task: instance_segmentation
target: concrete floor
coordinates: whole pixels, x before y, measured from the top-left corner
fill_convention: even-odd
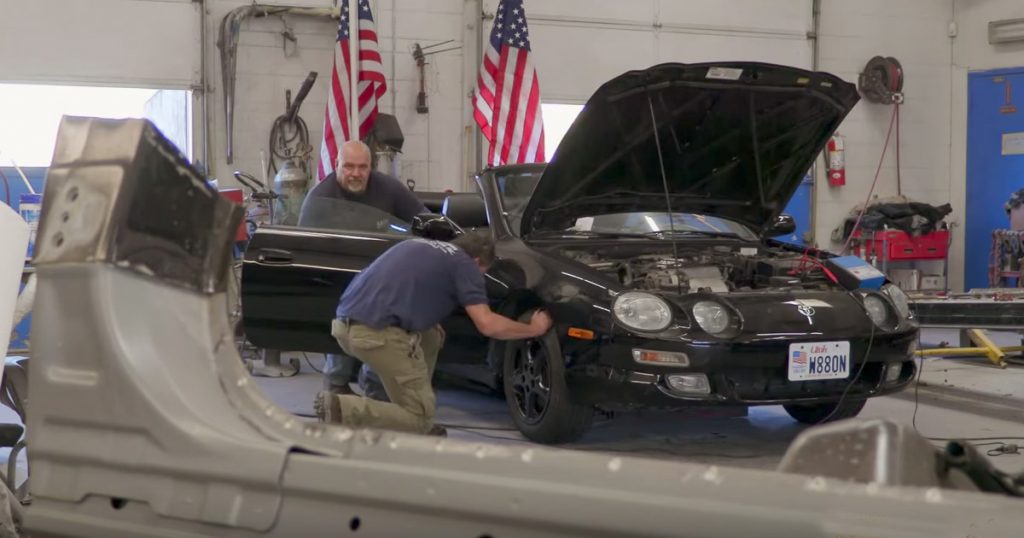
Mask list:
[[[792,439],[807,427],[792,420],[780,406],[751,408],[748,418],[694,418],[666,412],[635,412],[600,421],[581,441],[560,447],[564,449],[619,453],[654,458],[774,470]],[[1024,380],[1024,366],[1001,370],[987,366],[984,361],[946,361],[934,359],[925,365],[925,373],[936,378],[936,384],[922,385],[918,391],[908,390],[896,395],[870,400],[860,416],[866,418],[891,418],[910,424],[915,422],[919,432],[931,438],[998,437],[1024,445],[1024,400],[992,396],[964,390],[952,385],[942,386],[938,379],[960,379],[966,376],[972,384],[984,383],[985,378],[1009,374],[1019,380]],[[438,422],[448,428],[450,437],[469,441],[530,444],[513,426],[503,401],[494,396],[467,389],[441,388],[438,392]],[[302,373],[292,378],[257,378],[259,383],[271,398],[293,413],[308,416],[312,414],[312,397],[320,388],[321,379],[304,360]],[[1024,456],[1003,455],[991,458],[997,467],[1009,471],[1024,472]],[[308,361],[317,368],[322,367],[323,357],[311,354]]]

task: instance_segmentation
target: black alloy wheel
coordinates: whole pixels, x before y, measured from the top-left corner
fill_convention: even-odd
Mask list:
[[[560,344],[554,332],[550,331],[541,337],[507,342],[503,363],[503,387],[511,418],[523,435],[533,441],[546,444],[556,444],[574,441],[580,438],[592,426],[594,410],[592,406],[579,404],[572,401],[565,378],[565,366]],[[520,321],[529,322],[532,312],[520,316]]]
[[[524,423],[534,425],[542,420],[547,410],[551,392],[548,363],[548,359],[542,343],[534,338],[520,343],[511,357],[512,361],[512,376],[510,381],[513,398],[513,403]]]

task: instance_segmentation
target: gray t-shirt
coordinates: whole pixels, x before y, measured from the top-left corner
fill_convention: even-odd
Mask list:
[[[390,248],[353,279],[341,297],[336,313],[338,318],[347,318],[377,329],[395,326],[408,331],[423,331],[439,323],[454,312],[456,308],[488,303],[483,275],[473,258],[456,246],[448,243],[417,238],[401,242]]]
[[[359,194],[355,194],[345,190],[339,184],[335,173],[326,176],[319,184],[309,191],[300,210],[300,222],[302,222],[302,213],[306,211],[309,200],[315,197],[327,197],[347,200],[368,205],[390,214],[409,223],[416,215],[427,212],[424,206],[410,190],[397,179],[389,175],[376,171],[372,171],[365,191]]]

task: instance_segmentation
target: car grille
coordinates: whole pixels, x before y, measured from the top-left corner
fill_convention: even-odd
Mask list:
[[[851,378],[843,379],[808,381],[788,381],[786,368],[729,370],[718,374],[718,392],[724,395],[732,394],[735,399],[745,401],[760,401],[840,396],[860,368],[860,364],[852,366]],[[879,386],[883,372],[883,362],[869,362],[850,389],[848,394],[854,395],[869,393]]]

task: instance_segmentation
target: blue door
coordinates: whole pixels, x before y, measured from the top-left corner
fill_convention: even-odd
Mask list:
[[[800,246],[804,246],[806,243],[805,238],[810,229],[810,225],[812,188],[813,183],[809,174],[803,180],[783,211],[783,214],[788,214],[794,217],[796,224],[796,228],[793,234],[775,237],[778,240]]]
[[[964,266],[965,289],[988,287],[988,270],[992,230],[1009,228],[1009,220],[1002,207],[1012,193],[1024,187],[1024,67],[969,73],[965,237],[966,246]]]

